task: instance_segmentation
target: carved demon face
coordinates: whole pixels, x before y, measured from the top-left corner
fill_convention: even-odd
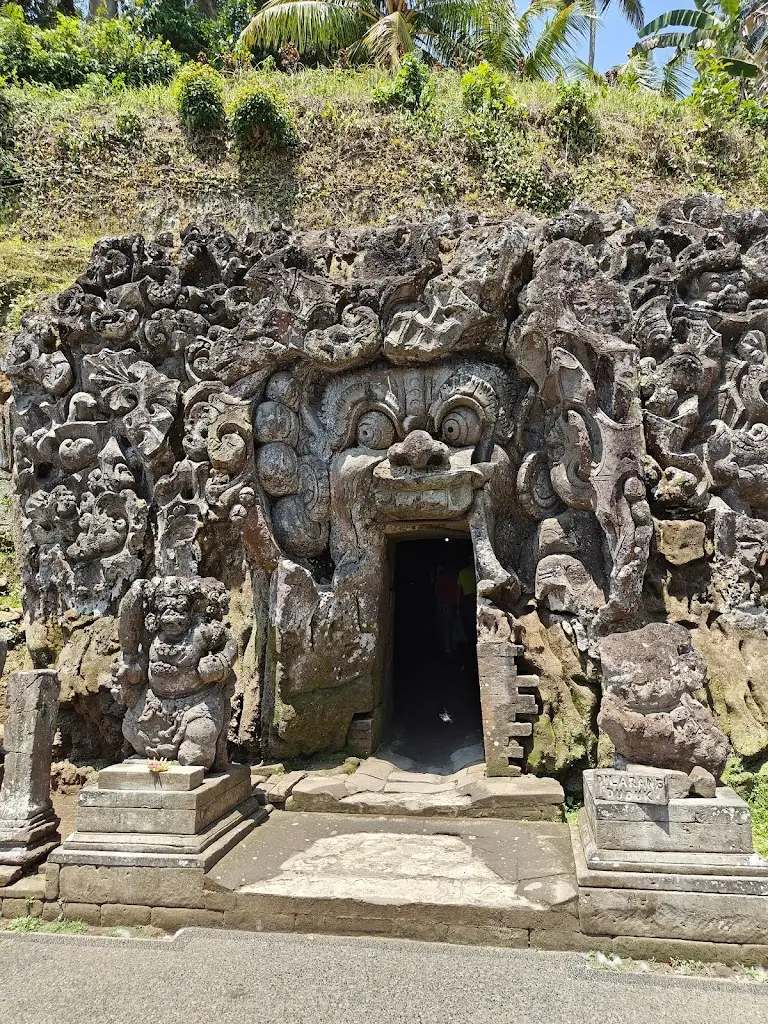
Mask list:
[[[190,598],[184,594],[178,595],[160,594],[155,601],[157,630],[160,635],[169,638],[176,638],[186,634],[192,623],[192,610]]]
[[[746,276],[743,270],[733,270],[722,272],[705,272],[699,275],[692,288],[692,296],[697,302],[723,312],[737,313],[746,310],[749,300]]]
[[[352,378],[329,387],[323,404],[334,454],[331,461],[332,504],[342,510],[356,491],[359,500],[366,491],[364,519],[428,521],[455,519],[466,515],[473,501],[475,491],[486,483],[504,452],[495,449],[494,440],[503,417],[500,396],[504,383],[499,371],[490,365],[464,365],[385,371]]]
[[[509,373],[494,365],[466,360],[410,368],[366,369],[336,378],[303,396],[286,392],[284,374],[276,374],[267,385],[264,399],[255,411],[256,467],[262,488],[272,500],[273,529],[282,548],[291,554],[309,556],[320,554],[326,547],[335,522],[352,519],[359,523],[450,520],[467,516],[477,490],[487,484],[508,457],[499,443],[506,439],[504,410],[513,388]]]

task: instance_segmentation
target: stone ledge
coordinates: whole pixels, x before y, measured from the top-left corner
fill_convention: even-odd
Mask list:
[[[49,859],[49,863],[61,865],[85,865],[111,867],[160,869],[171,868],[207,870],[253,829],[268,817],[268,811],[251,798],[195,835],[178,835],[159,833],[99,833],[75,832]]]
[[[155,793],[176,792],[186,792],[195,789],[202,784],[205,776],[205,769],[197,766],[183,766],[176,764],[169,765],[165,771],[157,773],[150,772],[148,766],[150,762],[146,759],[130,760],[110,766],[98,772],[97,789],[113,791],[147,791]]]
[[[603,936],[634,936],[640,938],[679,939],[725,943],[768,945],[768,897],[712,893],[593,888],[581,888],[579,896],[579,923],[583,934]]]
[[[589,819],[582,811],[579,817],[579,824],[570,826],[577,880],[580,887],[731,894],[738,895],[768,896],[768,866],[758,855],[673,853],[669,852],[611,851],[598,850],[591,835]]]
[[[474,777],[463,770],[438,782],[422,773],[409,779],[409,773],[391,769],[388,774],[376,763],[373,768],[377,775],[367,775],[365,762],[357,772],[347,777],[310,777],[296,783],[286,803],[286,811],[313,811],[384,815],[396,817],[405,816],[484,818],[502,818],[510,820],[562,821],[563,790],[557,780],[532,776],[519,776],[512,778],[495,778]],[[395,782],[387,781],[394,775]]]
[[[12,898],[45,900],[46,896],[46,876],[38,872],[21,878],[17,881],[0,889],[0,899]]]
[[[614,936],[586,934],[573,926],[563,927],[563,916],[555,913],[550,927],[517,926],[497,918],[479,919],[437,920],[423,914],[423,907],[414,907],[415,913],[397,913],[398,907],[389,908],[381,913],[353,916],[331,912],[320,906],[302,908],[298,911],[277,912],[275,907],[268,912],[240,899],[228,909],[220,911],[198,906],[162,906],[126,903],[71,901],[28,901],[14,898],[2,901],[2,916],[7,919],[30,915],[48,920],[82,920],[88,925],[106,927],[136,927],[150,924],[171,934],[185,927],[211,927],[260,932],[268,931],[347,935],[376,935],[449,943],[581,952],[600,951],[640,960],[667,960],[671,957],[709,962],[763,966],[768,962],[768,944],[683,938],[665,938],[620,934]]]

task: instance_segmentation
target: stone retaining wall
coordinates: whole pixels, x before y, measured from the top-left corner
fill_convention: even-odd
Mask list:
[[[296,900],[240,894],[219,887],[198,871],[183,869],[61,867],[49,864],[46,873],[27,877],[3,890],[0,913],[5,920],[28,916],[47,920],[79,920],[92,927],[135,927],[151,925],[171,934],[184,927],[206,927],[253,931],[270,931],[370,936],[558,951],[599,951],[637,959],[676,959],[768,966],[768,945],[728,943],[619,936],[615,938],[585,935],[579,930],[578,917],[570,913],[553,913],[534,922],[518,914],[465,907],[382,906],[375,919],[355,905],[334,906],[332,914],[322,900]],[[78,894],[76,902],[67,896]]]

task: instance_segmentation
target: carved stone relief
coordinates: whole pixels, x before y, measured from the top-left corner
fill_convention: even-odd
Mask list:
[[[15,484],[23,513],[25,606],[32,622],[60,624],[64,643],[79,623],[120,613],[122,653],[116,676],[120,698],[130,704],[123,730],[136,750],[221,764],[235,663],[251,666],[237,684],[241,707],[256,708],[261,720],[237,726],[278,756],[344,746],[351,729],[374,745],[386,696],[384,579],[389,541],[431,529],[470,535],[475,551],[480,615],[505,616],[508,649],[483,653],[487,665],[520,659],[503,678],[541,678],[540,697],[526,694],[500,725],[512,760],[551,771],[563,772],[594,757],[601,638],[661,620],[683,624],[709,664],[719,628],[746,652],[768,643],[764,573],[768,502],[768,218],[763,212],[730,213],[714,196],[665,203],[654,225],[636,225],[629,207],[605,216],[578,207],[545,223],[443,217],[430,224],[304,234],[278,226],[238,237],[207,222],[150,242],[138,236],[100,241],[84,274],[48,307],[25,317],[6,364],[14,385]],[[768,752],[768,681],[756,656],[746,654],[741,682],[705,681],[713,708],[737,751]],[[251,618],[227,633],[224,593],[236,575],[254,599]],[[179,632],[174,640],[163,623],[175,601]],[[179,688],[164,692],[162,664],[172,667]],[[551,671],[555,651],[570,645],[560,673]],[[32,654],[42,663],[57,645],[49,641]]]

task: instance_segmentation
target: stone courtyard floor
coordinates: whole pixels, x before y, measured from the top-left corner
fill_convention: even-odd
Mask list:
[[[544,943],[578,932],[577,889],[568,827],[561,823],[474,819],[352,817],[348,814],[275,812],[209,871],[208,880],[237,893],[238,909],[244,924],[261,920],[265,928],[303,931],[322,930],[525,946],[547,934]]]

